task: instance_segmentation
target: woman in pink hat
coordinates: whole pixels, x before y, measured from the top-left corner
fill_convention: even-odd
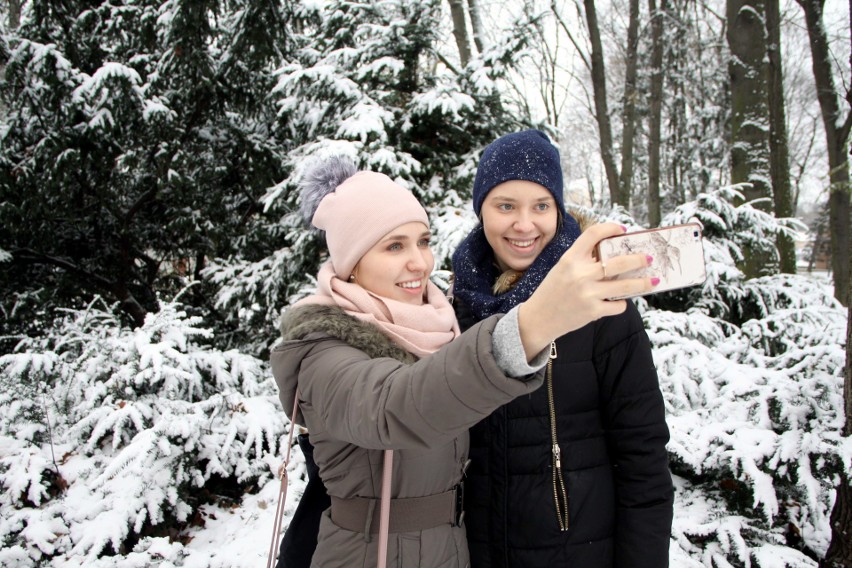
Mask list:
[[[332,505],[322,513],[312,566],[374,566],[377,561],[383,450],[394,450],[390,492],[388,565],[404,567],[465,567],[469,565],[460,487],[468,459],[468,428],[517,396],[529,394],[540,386],[551,340],[598,318],[624,311],[626,303],[605,301],[610,296],[641,293],[651,288],[650,278],[605,283],[590,251],[598,240],[624,231],[619,225],[599,225],[584,234],[528,300],[506,314],[488,317],[461,334],[450,303],[429,278],[433,268],[428,215],[411,193],[381,173],[359,172],[343,160],[329,160],[314,167],[305,177],[302,189],[302,210],[313,226],[325,233],[330,257],[317,274],[318,292],[287,309],[281,320],[282,342],[272,351],[272,367],[284,409],[292,409],[298,392],[299,419],[309,430],[320,477],[326,486]],[[607,273],[616,274],[648,265],[645,255],[632,255],[607,263]],[[565,300],[569,288],[577,301]]]

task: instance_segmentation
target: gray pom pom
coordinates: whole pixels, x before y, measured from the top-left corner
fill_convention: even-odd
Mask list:
[[[305,222],[310,228],[312,219],[322,199],[334,190],[347,179],[357,172],[356,166],[348,159],[340,156],[335,156],[315,162],[307,168],[300,183],[300,193],[301,197],[300,210]]]

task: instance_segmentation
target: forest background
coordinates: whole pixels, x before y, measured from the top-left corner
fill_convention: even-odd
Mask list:
[[[436,238],[437,284],[447,287],[452,249],[475,223],[468,201],[477,159],[484,146],[502,133],[529,127],[544,128],[561,147],[569,203],[587,213],[639,228],[697,220],[704,226],[708,279],[704,286],[637,300],[652,342],[672,435],[669,451],[677,491],[671,566],[852,566],[849,323],[849,133],[852,123],[849,7],[838,0],[575,0],[497,2],[485,0],[278,1],[222,0],[4,0],[0,48],[0,565],[9,566],[257,566],[266,556],[277,490],[274,476],[289,429],[266,364],[281,309],[311,291],[324,252],[321,240],[298,222],[297,183],[312,158],[341,153],[408,186],[429,209]],[[304,486],[304,463],[293,460],[288,517]],[[825,259],[827,271],[809,271]]]

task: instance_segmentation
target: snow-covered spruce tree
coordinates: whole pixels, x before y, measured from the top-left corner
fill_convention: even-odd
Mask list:
[[[183,531],[201,518],[200,507],[228,486],[237,496],[249,485],[268,478],[285,429],[285,418],[273,396],[274,387],[261,361],[235,351],[220,351],[208,346],[212,332],[200,325],[200,318],[189,316],[179,302],[164,303],[136,330],[128,330],[102,301],[96,300],[84,309],[67,311],[39,338],[21,340],[13,352],[0,357],[0,517],[0,565],[37,566],[75,558],[89,565],[100,556],[144,551],[156,540],[179,556]]]
[[[703,224],[709,277],[703,286],[649,296],[639,302],[651,341],[667,409],[671,438],[669,450],[677,491],[671,563],[678,566],[756,566],[815,567],[828,545],[832,491],[840,471],[849,469],[852,446],[842,431],[844,420],[842,393],[846,313],[834,298],[829,284],[804,275],[778,275],[747,280],[737,267],[743,248],[761,244],[773,247],[778,232],[801,228],[793,221],[777,219],[747,203],[732,205],[743,198],[735,186],[699,195],[664,218],[663,226],[698,220]],[[606,215],[630,223],[622,210]]]
[[[519,126],[504,109],[497,84],[524,50],[524,26],[512,26],[489,49],[460,69],[439,51],[452,31],[441,26],[441,10],[447,7],[441,0],[392,0],[380,3],[365,1],[325,2],[311,18],[302,35],[292,39],[299,47],[293,60],[278,70],[278,82],[271,95],[278,105],[277,136],[291,145],[285,160],[286,175],[264,198],[269,218],[275,222],[277,232],[266,251],[244,250],[238,255],[218,260],[204,273],[219,289],[216,306],[228,313],[256,352],[262,352],[273,339],[265,332],[273,328],[280,309],[313,285],[304,275],[315,273],[322,260],[322,243],[303,227],[299,218],[296,186],[306,165],[314,159],[332,154],[348,156],[359,168],[383,172],[411,188],[430,211],[436,238],[438,267],[448,268],[448,256],[463,235],[456,220],[464,213],[480,149],[503,132]]]
[[[0,119],[0,243],[12,259],[0,266],[4,328],[12,332],[29,327],[36,309],[84,304],[96,293],[120,303],[128,319],[140,326],[147,312],[157,308],[157,291],[173,293],[182,286],[181,277],[199,272],[209,256],[225,256],[240,248],[245,225],[260,211],[259,198],[280,177],[282,149],[269,132],[275,114],[266,96],[273,83],[272,71],[284,60],[290,14],[277,3],[257,3],[246,0],[145,0],[116,2],[35,0],[26,4],[20,29],[4,38],[5,81],[0,82],[0,98],[8,110]],[[204,287],[194,287],[186,301],[205,304]]]

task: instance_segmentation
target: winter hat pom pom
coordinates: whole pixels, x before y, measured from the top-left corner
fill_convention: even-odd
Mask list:
[[[347,179],[357,173],[357,168],[351,160],[340,156],[334,156],[314,162],[307,168],[300,183],[300,190],[301,198],[300,211],[305,222],[309,227],[313,226],[312,220],[322,199],[332,192]]]

